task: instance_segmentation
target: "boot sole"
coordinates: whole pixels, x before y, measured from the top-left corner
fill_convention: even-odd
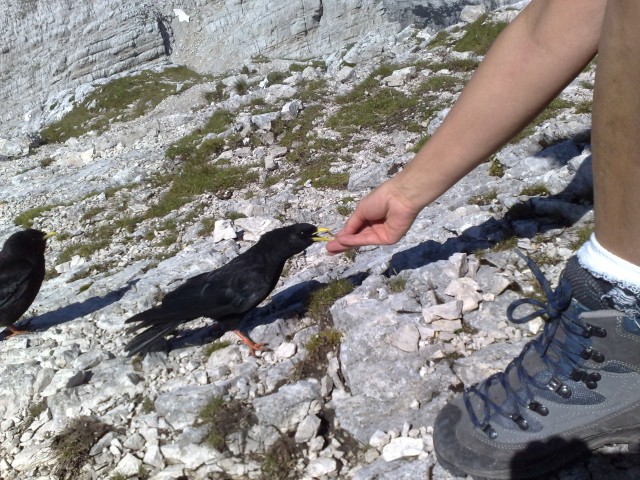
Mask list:
[[[629,429],[622,429],[586,439],[575,439],[566,443],[566,447],[556,451],[554,455],[540,460],[535,464],[520,469],[511,467],[505,470],[490,471],[472,470],[464,471],[444,458],[436,451],[436,457],[439,464],[448,471],[454,475],[461,477],[469,475],[475,480],[532,480],[551,473],[565,466],[603,446],[613,444],[627,444],[630,451],[638,452],[638,445],[640,441],[640,426]]]

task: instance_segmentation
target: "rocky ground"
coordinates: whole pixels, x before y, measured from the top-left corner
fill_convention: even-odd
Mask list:
[[[507,323],[504,311],[514,299],[538,293],[534,278],[514,251],[517,247],[535,260],[553,283],[592,227],[589,127],[593,65],[560,95],[562,102],[515,141],[473,172],[422,213],[407,236],[397,245],[329,257],[321,244],[290,261],[272,296],[243,322],[246,332],[272,349],[253,358],[233,334],[202,318],[189,324],[160,351],[128,359],[122,348],[130,337],[122,325],[130,315],[150,307],[189,276],[218,267],[251,245],[263,232],[301,220],[338,230],[360,197],[405,165],[421,136],[436,129],[470,72],[454,66],[480,57],[452,48],[468,26],[460,23],[448,29],[448,40],[439,46],[427,33],[410,28],[389,40],[383,51],[369,51],[367,39],[326,59],[269,84],[268,73],[287,62],[256,65],[221,79],[227,95],[213,102],[208,95],[220,82],[210,79],[170,97],[142,117],[126,122],[113,122],[108,130],[30,149],[29,154],[0,160],[0,236],[3,240],[21,224],[58,232],[47,250],[48,277],[24,322],[32,332],[0,341],[0,477],[6,480],[63,478],[216,479],[451,479],[434,458],[431,424],[440,408],[461,389],[503,368],[542,327],[542,319],[519,325]],[[198,149],[208,140],[222,139],[223,147],[204,156],[205,166],[220,175],[240,168],[242,182],[184,194],[174,208],[161,209],[188,170],[189,157],[165,153],[222,109],[233,113],[227,129],[201,137],[189,148]],[[345,96],[366,84],[360,108],[381,91],[426,97],[434,107],[413,129],[406,127],[424,105],[414,104],[400,116],[379,120],[379,127],[336,124],[336,118],[345,120]],[[638,478],[640,462],[622,447],[612,445],[556,474],[559,479]],[[492,21],[509,20],[516,10],[494,11]],[[323,83],[320,95],[307,95],[315,81]],[[386,75],[374,75],[380,65],[394,65]],[[239,78],[248,85],[239,95]]]

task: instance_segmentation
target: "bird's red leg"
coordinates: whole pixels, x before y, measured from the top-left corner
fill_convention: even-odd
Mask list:
[[[5,338],[8,338],[15,335],[27,334],[32,332],[26,330],[21,330],[12,325],[10,325],[6,327],[5,332],[9,332],[8,333]]]
[[[240,339],[240,340],[250,348],[250,352],[252,356],[256,356],[255,353],[257,351],[265,351],[269,349],[265,347],[267,344],[253,342],[248,336],[244,335],[241,331],[237,330],[232,330]]]

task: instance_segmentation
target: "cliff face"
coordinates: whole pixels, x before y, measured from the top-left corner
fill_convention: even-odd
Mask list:
[[[62,115],[91,88],[91,83],[109,78],[117,74],[166,61],[186,65],[202,73],[219,73],[242,66],[259,56],[301,59],[325,56],[368,34],[382,39],[411,23],[434,28],[445,26],[456,21],[462,8],[469,3],[493,7],[513,0],[406,0],[400,1],[376,0],[253,0],[185,0],[178,4],[164,0],[99,0],[92,2],[73,0],[0,0],[0,103],[0,138],[39,130],[42,125]]]
[[[29,131],[53,114],[60,112],[71,102],[76,94],[81,95],[82,86],[160,59],[166,54],[156,13],[147,1],[101,0],[86,2],[66,0],[40,1],[36,0],[0,1],[0,29],[2,36],[0,47],[0,136],[20,126]]]

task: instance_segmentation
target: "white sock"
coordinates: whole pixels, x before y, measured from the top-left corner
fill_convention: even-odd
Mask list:
[[[601,246],[596,239],[595,234],[592,234],[589,240],[583,244],[577,253],[578,259],[581,265],[585,268],[594,276],[605,280],[613,284],[628,290],[636,295],[640,295],[640,267],[613,254]]]

